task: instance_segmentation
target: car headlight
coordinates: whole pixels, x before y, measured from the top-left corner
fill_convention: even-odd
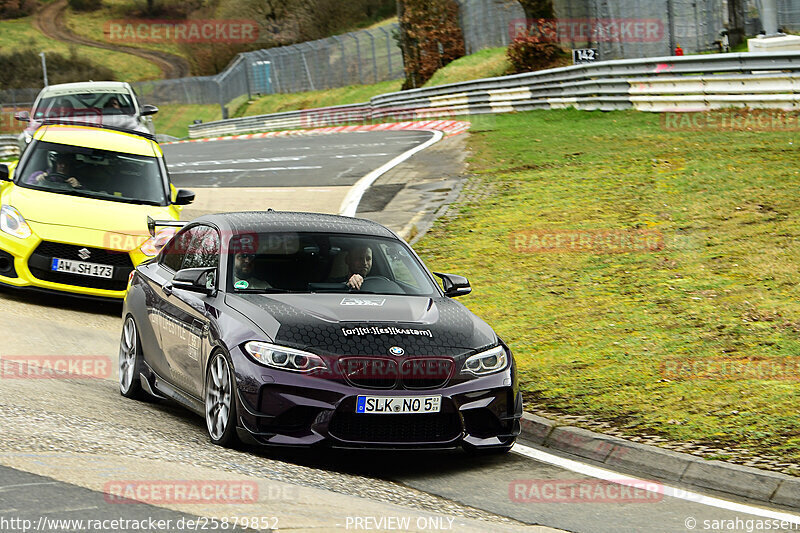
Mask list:
[[[300,372],[309,372],[316,369],[323,369],[328,367],[322,358],[314,354],[289,348],[278,346],[263,342],[252,341],[245,344],[245,349],[256,361],[270,367],[285,370]]]
[[[160,251],[172,238],[176,232],[176,228],[165,228],[160,230],[141,245],[140,249],[142,253],[149,257],[155,257]]]
[[[463,369],[466,372],[482,376],[498,372],[505,369],[508,363],[508,356],[503,346],[499,346],[474,355],[466,359]]]
[[[30,236],[32,232],[28,224],[19,212],[13,207],[9,205],[2,205],[0,208],[0,230],[3,232],[21,239],[24,239]]]

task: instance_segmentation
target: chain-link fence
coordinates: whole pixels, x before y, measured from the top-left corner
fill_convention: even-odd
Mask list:
[[[778,14],[778,22],[780,27],[787,31],[800,31],[800,3],[796,0],[778,0],[777,4]]]
[[[14,89],[0,90],[0,135],[11,133],[17,134],[24,129],[24,125],[14,119],[14,115],[19,111],[30,110],[34,101],[40,90],[41,89]]]
[[[777,0],[777,5],[778,25],[782,30],[795,32],[800,31],[800,1],[796,0]],[[747,2],[745,27],[747,35],[754,35],[763,29],[759,16],[761,5],[761,0],[750,0]]]
[[[567,48],[597,48],[603,60],[671,55],[678,43],[688,54],[716,49],[716,42],[724,25],[724,0],[555,0],[554,4],[560,41]],[[514,0],[457,0],[460,6],[460,20],[465,39],[467,53],[473,53],[483,48],[507,46],[517,32],[530,25],[520,4]]]
[[[264,94],[296,92],[374,83],[403,78],[402,54],[395,36],[399,25],[395,24],[354,32],[290,46],[261,50],[245,54],[253,92]]]
[[[354,85],[368,84],[397,79],[404,77],[402,55],[395,36],[399,25],[393,24],[294,45],[243,53],[238,55],[219,75],[133,83],[134,87],[142,100],[155,105],[175,103],[207,104],[216,103],[224,106],[232,100],[243,95],[302,92]]]

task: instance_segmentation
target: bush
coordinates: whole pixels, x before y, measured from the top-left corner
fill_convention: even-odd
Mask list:
[[[48,73],[48,83],[53,84],[93,80],[116,80],[112,70],[106,67],[97,65],[86,59],[78,56],[75,49],[71,49],[69,56],[49,52],[45,54]],[[38,51],[31,49],[5,53],[0,53],[0,62],[4,67],[0,72],[0,89],[25,88],[41,87],[43,83],[41,60]]]
[[[78,11],[89,12],[99,10],[102,6],[102,0],[68,0],[68,4],[73,10]]]
[[[99,10],[102,6],[102,0],[68,0],[69,7],[76,11],[80,11],[87,12]]]
[[[523,35],[517,37],[509,46],[507,50],[507,56],[511,65],[512,73],[520,73],[541,70],[552,66],[565,53],[557,44],[547,41],[536,35]]]
[[[465,47],[462,32],[458,22],[459,7],[455,0],[403,0],[398,3],[398,18],[400,29],[398,37],[399,45],[403,52],[403,61],[406,78],[402,88],[404,90],[423,86],[438,69],[465,55]]]
[[[10,19],[24,17],[32,14],[36,6],[35,0],[0,0],[0,19]]]

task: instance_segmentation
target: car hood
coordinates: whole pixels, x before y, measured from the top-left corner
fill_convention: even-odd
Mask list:
[[[157,219],[172,219],[177,218],[169,206],[151,206],[81,197],[15,186],[3,193],[2,203],[16,208],[39,236],[43,237],[42,232],[48,233],[52,230],[41,226],[58,226],[68,228],[78,228],[143,237],[149,236],[146,222],[148,216]]]
[[[225,301],[256,324],[277,344],[324,354],[343,355],[388,355],[391,347],[401,347],[407,355],[458,355],[474,351],[498,343],[497,337],[490,327],[461,304],[448,298],[386,295],[337,294],[245,294],[229,295]]]

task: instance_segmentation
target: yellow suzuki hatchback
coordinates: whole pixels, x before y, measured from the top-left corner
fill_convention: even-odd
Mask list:
[[[175,228],[165,228],[153,236],[148,232],[147,219],[179,220],[182,206],[193,202],[194,194],[187,190],[177,190],[171,185],[161,149],[151,135],[114,129],[107,126],[46,123],[35,132],[32,142],[17,165],[0,165],[0,284],[5,286],[60,291],[89,297],[124,298],[130,272],[141,262],[154,256],[173,235]]]

